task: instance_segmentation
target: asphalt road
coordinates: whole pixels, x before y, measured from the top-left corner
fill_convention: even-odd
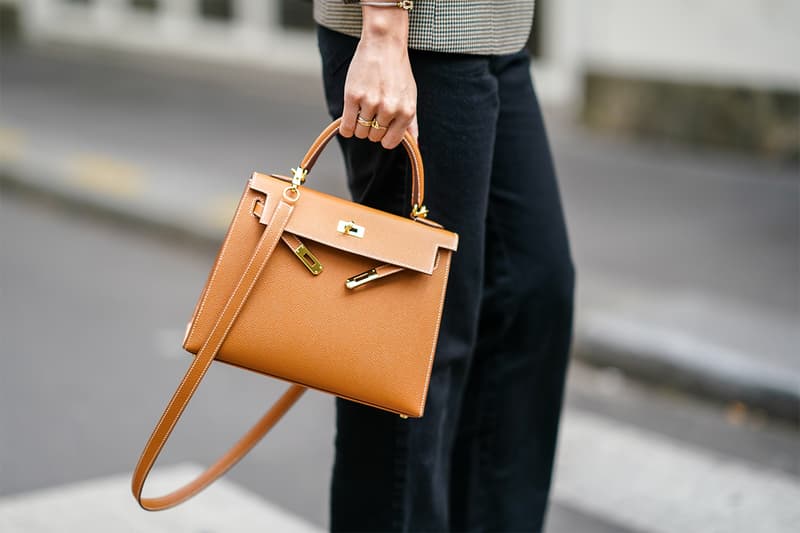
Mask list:
[[[2,255],[0,342],[2,346],[0,386],[0,498],[82,480],[130,472],[147,435],[189,362],[179,348],[184,326],[213,259],[214,250],[148,232],[5,190],[0,205],[0,247]],[[729,484],[746,488],[737,497],[748,503],[746,486],[765,494],[766,501],[747,511],[754,516],[787,515],[789,506],[765,487],[779,486],[799,492],[798,433],[737,406],[716,406],[628,381],[618,374],[573,364],[570,375],[561,459],[549,527],[549,533],[663,531],[657,524],[646,528],[624,513],[627,507],[648,520],[657,515],[668,529],[675,515],[694,512],[694,526],[707,519],[707,531],[717,524],[712,494],[687,495],[687,486],[702,486],[703,477],[724,476],[733,469],[736,479],[714,478],[716,493]],[[332,452],[333,406],[330,397],[311,392],[250,456],[229,475],[233,481],[272,502],[319,525],[326,524],[327,489]],[[160,464],[207,463],[244,429],[283,387],[279,383],[217,364],[206,378]],[[654,495],[637,489],[625,468],[637,461],[650,461],[651,454],[658,459],[646,476],[658,484],[660,475],[672,475]],[[593,472],[573,469],[603,452],[613,464],[598,461]],[[612,494],[624,495],[625,506],[604,504]],[[603,491],[591,490],[588,481],[602,477]],[[698,472],[698,464],[708,466],[708,473]],[[681,512],[663,513],[675,504]],[[624,458],[613,453],[633,449]],[[581,428],[591,441],[582,443]]]

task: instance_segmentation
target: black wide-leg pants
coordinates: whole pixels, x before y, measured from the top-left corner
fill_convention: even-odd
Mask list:
[[[424,418],[404,420],[393,414],[337,399],[337,434],[331,498],[331,530],[336,531],[541,531],[547,506],[572,327],[574,273],[554,170],[540,109],[531,82],[528,52],[497,56],[451,54],[410,50],[410,58],[418,89],[419,143],[426,172],[425,199],[431,218],[460,235],[459,251],[454,256]],[[408,215],[410,198],[410,167],[402,147],[389,151],[368,140],[340,138],[352,195],[356,201],[401,215]],[[342,115],[345,76],[358,40],[321,27],[317,30],[327,103],[332,118]]]

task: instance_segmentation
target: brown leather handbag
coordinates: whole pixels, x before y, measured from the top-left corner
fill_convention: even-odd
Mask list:
[[[426,218],[427,212],[423,204],[424,178],[421,156],[413,138],[407,133],[402,143],[412,161],[412,205],[407,219],[305,188],[303,183],[323,148],[338,132],[338,118],[315,140],[291,178],[254,173],[249,180],[188,327],[183,346],[196,356],[147,442],[133,474],[132,493],[145,510],[164,510],[192,497],[236,464],[271,428],[309,387],[411,418],[423,415],[452,254],[457,249],[458,236]],[[274,405],[225,455],[193,481],[165,496],[142,498],[143,484],[176,423],[214,359],[293,383]]]

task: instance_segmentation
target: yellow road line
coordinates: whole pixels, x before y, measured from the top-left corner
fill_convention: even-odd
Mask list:
[[[10,128],[0,126],[0,162],[6,162],[15,160],[20,158],[24,148],[24,136],[20,131]]]
[[[239,199],[239,196],[220,194],[211,199],[202,212],[202,217],[214,227],[221,227],[226,228],[230,222]]]
[[[103,155],[95,154],[79,154],[67,160],[67,167],[70,181],[73,183],[93,191],[121,197],[131,197],[140,194],[144,187],[144,172],[135,165]]]

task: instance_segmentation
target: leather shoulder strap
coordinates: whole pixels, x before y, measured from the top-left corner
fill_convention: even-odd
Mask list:
[[[279,240],[294,209],[294,203],[299,195],[292,196],[284,194],[284,198],[279,204],[263,233],[243,274],[225,306],[205,343],[199,350],[150,437],[134,471],[132,481],[133,495],[144,509],[153,511],[166,509],[175,506],[201,491],[233,466],[253,448],[307,389],[298,385],[292,385],[248,432],[216,462],[191,482],[163,496],[143,498],[142,492],[145,481],[176,424],[215,357]]]

